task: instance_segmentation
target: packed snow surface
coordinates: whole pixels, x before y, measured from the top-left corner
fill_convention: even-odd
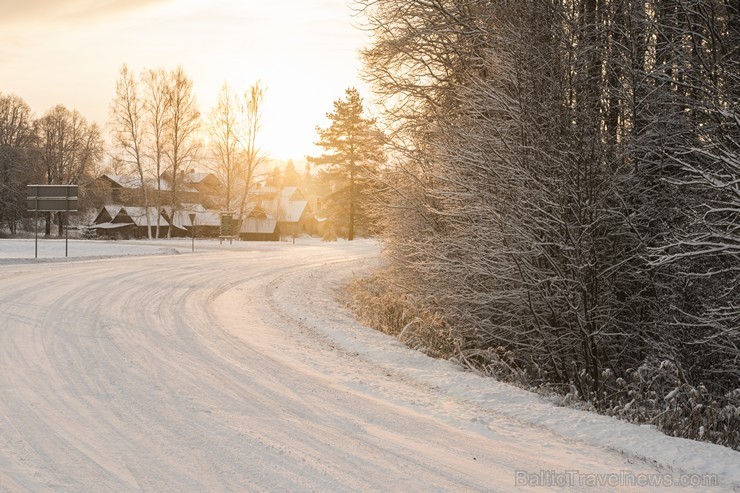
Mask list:
[[[650,427],[637,426],[582,411],[556,407],[541,397],[459,369],[454,363],[433,360],[357,323],[335,299],[340,286],[378,264],[378,246],[370,241],[328,243],[299,239],[297,244],[197,241],[192,255],[190,240],[146,242],[70,242],[70,259],[63,259],[64,242],[55,242],[34,261],[33,240],[0,240],[0,492],[51,491],[592,491],[740,491],[740,454],[719,446],[667,437]]]

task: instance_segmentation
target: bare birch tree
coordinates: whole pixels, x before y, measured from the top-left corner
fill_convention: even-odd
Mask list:
[[[144,101],[140,98],[136,81],[133,74],[125,64],[121,67],[116,87],[116,95],[112,103],[110,113],[110,125],[113,144],[120,153],[120,158],[136,171],[141,186],[143,197],[143,202],[146,213],[147,237],[152,239],[152,228],[149,210],[149,203],[147,175],[144,146],[145,134],[145,116]]]
[[[169,116],[165,133],[168,144],[165,151],[168,159],[171,178],[171,217],[174,217],[181,206],[178,189],[181,184],[184,173],[192,163],[196,160],[200,146],[198,133],[200,129],[200,114],[193,91],[193,82],[187,76],[182,68],[178,68],[170,73],[168,81],[167,101]],[[168,231],[168,237],[171,236],[171,227]]]
[[[228,84],[224,83],[220,91],[216,107],[212,109],[209,122],[210,146],[214,155],[215,163],[214,168],[224,187],[225,194],[223,204],[224,210],[231,211],[237,181],[240,177],[240,152],[242,151],[239,128],[241,121],[239,107],[236,96],[231,91]]]
[[[145,119],[146,127],[145,152],[153,163],[153,169],[156,174],[156,186],[155,205],[157,209],[157,218],[155,236],[160,238],[160,214],[162,207],[162,187],[163,173],[167,170],[165,165],[168,147],[166,133],[170,118],[167,75],[163,69],[147,70],[142,77],[145,88],[144,108],[146,117]]]
[[[246,218],[249,194],[262,164],[266,162],[267,158],[258,143],[258,136],[261,128],[262,108],[265,91],[260,82],[258,81],[242,94],[239,110],[241,114],[238,135],[238,141],[241,148],[239,155],[239,165],[238,170],[241,188],[239,199],[238,220],[237,231],[241,230],[241,226]]]

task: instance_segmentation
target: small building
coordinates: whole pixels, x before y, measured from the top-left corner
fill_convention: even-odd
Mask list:
[[[255,205],[249,212],[243,221],[240,230],[239,236],[242,240],[251,241],[280,241],[280,232],[277,226],[278,222],[273,215],[264,210],[262,207]]]
[[[205,208],[214,210],[219,208],[220,200],[222,194],[223,188],[219,179],[212,173],[205,173],[191,172],[185,174],[183,182],[187,185],[188,189],[196,191],[198,200]]]
[[[105,236],[123,239],[148,238],[147,223],[148,214],[153,237],[156,233],[157,215],[157,209],[153,207],[148,208],[128,206],[104,206],[95,218],[91,227],[100,236]],[[160,237],[166,237],[171,226],[166,216],[161,211],[159,215],[160,227]]]
[[[144,206],[144,189],[139,178],[135,176],[107,174],[103,174],[95,181],[102,192],[102,199],[105,204],[120,204],[126,206]],[[208,207],[217,202],[220,189],[219,179],[211,173],[190,173],[180,173],[176,194],[179,202],[196,202],[204,204]],[[147,192],[149,206],[156,205],[156,197],[159,193],[159,201],[162,206],[172,204],[173,188],[171,176],[163,173],[158,180],[154,178],[144,180]]]
[[[308,202],[299,189],[293,186],[280,189],[268,188],[256,190],[251,196],[246,216],[242,223],[239,237],[244,240],[261,241],[279,241],[282,237],[295,236],[305,233],[310,233],[310,225],[312,218]]]
[[[185,231],[188,236],[193,235],[193,228],[195,228],[195,235],[198,237],[204,237],[215,238],[219,237],[221,230],[221,215],[219,211],[209,210],[198,204],[185,204],[183,208],[175,212],[171,223],[176,227]],[[195,214],[193,223],[190,219],[190,214]]]
[[[103,201],[107,204],[126,204],[137,205],[143,202],[143,195],[140,181],[137,177],[109,174],[103,174],[97,180],[97,182],[103,192]]]
[[[111,222],[121,209],[121,205],[107,205],[103,206],[94,219],[92,224],[101,224]]]
[[[221,185],[217,177],[211,173],[186,172],[179,175],[177,195],[179,205],[173,214],[171,176],[165,174],[146,183],[149,207],[144,208],[143,193],[140,180],[136,177],[107,174],[99,176],[98,181],[101,186],[106,204],[94,219],[92,227],[99,235],[123,238],[147,238],[147,216],[154,228],[158,217],[160,222],[159,237],[180,237],[191,236],[194,225],[196,235],[202,237],[219,237],[222,233],[222,218],[218,207],[221,194]],[[259,186],[250,191],[245,213],[238,230],[238,235],[242,240],[263,241],[278,241],[282,238],[304,234],[315,234],[318,228],[310,203],[297,186],[278,188]],[[156,210],[154,198],[158,185],[161,191],[159,211]],[[195,225],[191,224],[190,213],[195,213]]]

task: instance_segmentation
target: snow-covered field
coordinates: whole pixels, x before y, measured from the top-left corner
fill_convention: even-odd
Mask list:
[[[433,360],[408,349],[394,339],[359,325],[335,300],[336,288],[377,263],[378,246],[370,241],[326,243],[305,239],[294,244],[197,241],[192,255],[190,240],[143,242],[70,241],[70,259],[63,259],[64,241],[41,240],[38,260],[34,260],[33,240],[0,240],[0,491],[374,491],[740,491],[740,454],[718,446],[666,437],[655,430],[572,409],[558,408],[538,396],[462,371],[452,363]]]

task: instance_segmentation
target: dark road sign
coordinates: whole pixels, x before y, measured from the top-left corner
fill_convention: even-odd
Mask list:
[[[27,185],[27,210],[35,213],[34,216],[35,240],[35,257],[38,258],[38,212],[65,212],[65,229],[66,233],[65,238],[65,257],[68,256],[68,243],[69,235],[68,220],[69,212],[74,212],[78,210],[78,185]]]
[[[27,210],[35,212],[70,212],[77,211],[78,207],[78,185],[29,185],[27,188]]]

